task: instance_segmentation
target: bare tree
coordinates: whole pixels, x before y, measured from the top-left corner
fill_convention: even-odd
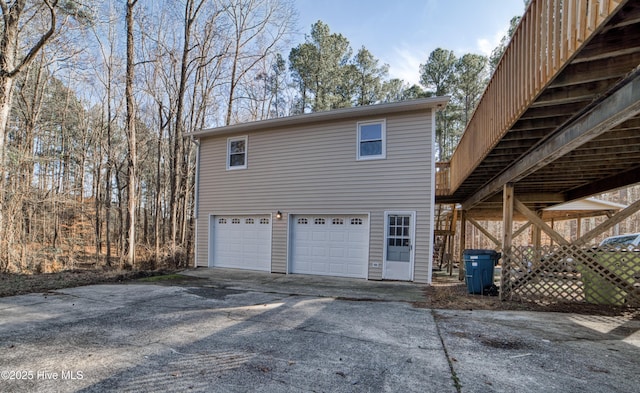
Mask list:
[[[127,34],[126,45],[126,71],[125,94],[127,112],[126,113],[126,128],[128,147],[127,161],[128,177],[128,249],[127,258],[129,266],[135,266],[136,232],[136,214],[137,158],[136,124],[135,111],[135,106],[133,90],[134,76],[134,20],[133,16],[134,8],[138,0],[127,0],[126,11],[126,30]]]
[[[0,8],[2,12],[2,27],[0,38],[0,229],[0,239],[0,266],[9,264],[9,239],[6,235],[7,228],[4,224],[5,177],[5,142],[8,123],[12,106],[14,85],[16,79],[33,60],[53,35],[56,25],[56,12],[57,0],[42,0],[43,7],[48,11],[49,19],[49,26],[32,45],[22,53],[19,34],[23,28],[26,0],[17,0],[12,3],[0,0]]]
[[[231,124],[234,110],[234,103],[237,98],[237,91],[241,84],[244,77],[262,62],[265,57],[272,55],[278,44],[281,44],[286,35],[291,31],[294,12],[290,4],[281,0],[231,0],[226,10],[227,15],[231,29],[232,51],[230,55],[230,67],[228,101],[225,125]]]

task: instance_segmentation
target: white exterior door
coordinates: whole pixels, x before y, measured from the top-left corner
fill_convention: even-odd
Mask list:
[[[415,212],[385,212],[385,233],[384,262],[383,279],[409,281],[413,280],[414,253],[415,233]]]
[[[210,253],[209,266],[252,270],[271,271],[271,215],[226,215],[224,216],[211,216]]]
[[[369,231],[368,215],[296,215],[292,217],[291,232],[291,250],[290,269],[292,273],[362,278],[367,278]]]

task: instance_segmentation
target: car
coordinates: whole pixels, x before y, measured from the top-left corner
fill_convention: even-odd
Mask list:
[[[640,244],[640,233],[636,233],[634,234],[628,234],[616,236],[609,237],[603,240],[599,245],[599,247],[614,248],[626,248],[631,249],[638,248]]]

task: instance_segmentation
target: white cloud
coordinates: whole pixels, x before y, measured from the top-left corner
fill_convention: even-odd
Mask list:
[[[489,38],[484,37],[477,40],[477,50],[482,54],[486,56],[490,56],[492,51],[500,42],[503,36],[507,35],[509,26],[505,26],[491,37]]]
[[[401,79],[412,85],[419,83],[420,74],[419,67],[425,60],[420,57],[425,52],[416,48],[410,48],[405,46],[399,48],[397,47],[393,49],[392,60],[386,62],[390,65],[389,72],[389,77]]]

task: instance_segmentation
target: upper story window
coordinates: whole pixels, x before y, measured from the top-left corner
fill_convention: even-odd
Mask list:
[[[227,170],[243,169],[247,169],[247,146],[248,136],[243,136],[241,137],[235,137],[227,139]]]
[[[377,121],[363,122],[359,122],[357,125],[357,160],[382,159],[386,158],[386,124],[385,120],[375,120]]]

